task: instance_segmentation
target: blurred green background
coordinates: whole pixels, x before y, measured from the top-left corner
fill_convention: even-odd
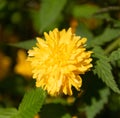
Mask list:
[[[72,27],[74,33],[83,37],[88,37],[88,48],[95,45],[99,45],[105,52],[107,56],[114,50],[120,47],[120,0],[59,0],[0,0],[0,107],[18,107],[19,104],[26,90],[35,86],[35,80],[32,79],[30,67],[28,67],[25,61],[27,54],[25,49],[29,49],[35,42],[34,38],[38,36],[42,37],[44,31],[49,32],[47,31],[52,30],[57,27],[60,30],[64,28],[67,29],[70,27]],[[96,118],[120,118],[120,95],[112,92],[108,99],[109,102],[106,103],[101,110],[97,113]],[[52,108],[51,114],[54,110],[55,112],[62,111],[63,108],[61,104],[57,104],[53,105],[50,104],[45,106],[40,114],[42,118],[47,118],[50,116],[44,116],[48,110],[44,111],[46,109]],[[69,111],[73,116],[73,118],[86,118],[85,113],[82,111],[76,113],[75,109],[77,104],[75,103],[70,106]],[[120,88],[120,67],[116,65],[112,71],[119,88]],[[95,88],[90,88],[91,91],[88,91],[91,96],[95,96],[93,92]],[[65,97],[64,99],[70,100],[72,99],[74,103],[73,98]],[[88,83],[93,87],[94,83]],[[86,99],[90,99],[88,94],[88,97],[84,96]],[[60,106],[58,111],[55,109]],[[94,39],[96,41],[91,41]],[[120,60],[118,63],[120,65]],[[90,81],[94,82],[94,80]],[[56,116],[52,117],[55,118]],[[97,83],[95,79],[96,84]],[[76,114],[76,116],[73,115]]]

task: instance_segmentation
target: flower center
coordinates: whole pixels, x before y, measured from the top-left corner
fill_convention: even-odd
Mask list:
[[[63,48],[59,47],[61,48],[57,47],[56,47],[54,51],[52,53],[50,60],[51,64],[55,65],[62,66],[68,61],[69,57],[69,52],[68,54],[65,47]]]

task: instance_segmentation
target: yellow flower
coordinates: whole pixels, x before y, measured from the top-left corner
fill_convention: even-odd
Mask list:
[[[11,59],[2,52],[0,50],[0,80],[4,78],[6,76],[7,76],[8,73],[10,69],[11,63]]]
[[[62,31],[58,31],[58,30],[56,27],[54,30],[49,32],[49,34],[45,33],[47,32],[44,33],[45,39],[44,41],[42,38],[37,38],[37,42],[36,47],[33,47],[33,49],[28,51],[28,61],[32,62],[31,63],[33,75],[33,78],[37,79],[36,80],[36,85],[37,87],[41,87],[45,90],[47,90],[50,95],[54,96],[59,94],[62,93],[70,95],[72,95],[72,92],[71,87],[74,86],[79,91],[82,84],[82,80],[79,74],[83,74],[90,69],[91,66],[92,68],[92,64],[90,63],[92,60],[90,57],[92,52],[90,51],[86,51],[86,48],[84,47],[87,39],[85,38],[80,38],[80,36],[76,36],[74,33],[73,35],[70,27],[67,31],[64,28]]]
[[[40,116],[41,115],[37,114],[33,117],[36,118],[40,118]]]
[[[32,77],[32,70],[30,64],[30,62],[26,61],[27,56],[24,50],[18,50],[17,55],[17,63],[14,69],[15,72],[25,77]]]

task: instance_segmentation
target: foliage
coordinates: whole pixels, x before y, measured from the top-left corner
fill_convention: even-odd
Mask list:
[[[91,41],[89,45],[93,45],[91,46],[95,45],[99,45],[100,46],[105,44],[106,43],[112,41],[110,40],[114,40],[114,38],[118,37],[120,34],[119,29],[114,29],[107,27],[102,34],[94,38],[95,39]]]
[[[120,4],[119,0],[96,0],[98,1],[92,0],[90,1],[88,0],[37,0],[27,1],[29,0],[10,0],[0,0],[0,66],[0,118],[34,118],[36,114],[42,118],[84,118],[102,118],[106,117],[113,118],[113,117],[118,118],[120,117],[120,63],[120,9]],[[16,73],[14,69],[18,62],[17,57],[17,53],[20,49],[24,49],[25,53],[34,46],[36,45],[36,37],[42,37],[44,33],[56,27],[59,29],[66,28],[64,29],[72,28],[75,34],[88,39],[87,42],[86,48],[93,51],[92,57],[93,61],[92,62],[93,66],[91,70],[84,75],[81,75],[83,79],[83,84],[80,92],[73,89],[73,95],[69,96],[61,95],[56,97],[52,97],[46,94],[46,92],[40,88],[33,89],[35,86],[35,81],[31,77],[27,77]],[[21,54],[21,60],[24,61]],[[24,64],[24,68],[26,68]]]
[[[89,18],[100,9],[99,8],[98,6],[94,6],[93,4],[93,6],[89,4],[84,4],[86,5],[76,5],[73,10],[73,15],[76,17],[80,17]]]
[[[12,46],[23,48],[28,49],[33,48],[31,47],[35,46],[36,40],[33,40],[32,38],[32,40],[20,42],[16,44],[9,44]]]
[[[101,100],[97,100],[94,98],[92,98],[91,101],[92,104],[87,106],[84,108],[86,112],[87,118],[92,118],[96,116],[96,114],[97,114],[102,110],[104,106],[108,101],[108,97],[110,94],[110,92],[108,88],[103,88],[105,89],[101,89],[99,92],[101,98],[99,99]]]
[[[42,0],[41,7],[41,9],[37,12],[34,11],[34,15],[33,16],[35,27],[36,27],[38,31],[42,32],[43,31],[48,27],[49,27],[51,23],[55,22],[55,21],[60,13],[61,13],[62,8],[63,9],[66,2],[66,0],[61,0],[59,4],[59,1],[53,0],[52,1],[51,3],[51,0]]]
[[[107,86],[108,86],[115,92],[120,93],[120,91],[117,86],[111,71],[112,68],[110,64],[109,63],[109,59],[104,55],[104,51],[98,47],[95,47],[93,51],[95,54],[93,55],[97,58],[98,58],[100,59],[96,61],[96,63],[94,71],[95,74],[98,74],[99,78],[100,78],[104,81],[102,82],[105,82]]]
[[[32,90],[26,93],[22,101],[19,106],[18,110],[14,108],[4,108],[6,109],[2,108],[0,110],[0,118],[4,118],[2,117],[7,118],[26,118],[30,117],[28,118],[33,118],[36,113],[37,115],[37,113],[40,109],[42,106],[43,105],[46,94],[45,93],[41,88],[37,88],[37,89]]]
[[[7,109],[0,108],[0,118],[4,118],[2,117],[7,118],[12,118],[16,115],[18,111],[14,108],[5,108]]]
[[[114,61],[120,60],[120,48],[118,48],[118,49],[114,51],[110,54],[109,59],[111,62]]]
[[[28,118],[32,117],[31,118],[36,114],[37,114],[37,113],[40,109],[41,108],[43,103],[44,103],[45,95],[45,93],[42,89],[38,88],[34,90],[33,90],[28,93],[27,92],[23,99],[18,109],[19,113],[22,118],[25,118],[30,117]]]

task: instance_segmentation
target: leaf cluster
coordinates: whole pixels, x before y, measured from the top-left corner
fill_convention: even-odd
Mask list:
[[[36,112],[39,112],[44,102],[46,95],[45,90],[44,92],[41,88],[37,88],[32,90],[31,90],[24,95],[24,98],[23,98],[21,103],[20,104],[18,109],[12,108],[0,108],[0,118],[29,118],[27,117],[32,118],[38,113]]]

